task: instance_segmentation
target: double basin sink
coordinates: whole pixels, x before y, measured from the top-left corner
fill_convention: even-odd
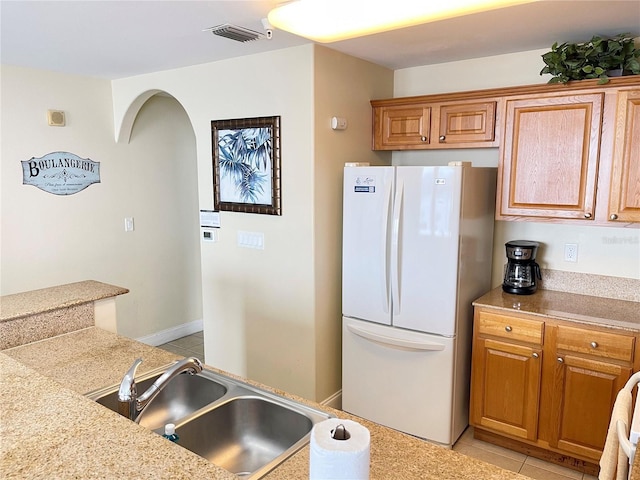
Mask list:
[[[164,426],[169,423],[175,424],[178,437],[177,444],[197,454],[215,464],[245,479],[254,479],[263,476],[308,443],[312,425],[335,416],[272,393],[205,368],[201,373],[195,375],[181,374],[171,380],[141,413],[137,420],[139,424],[160,434],[164,433]],[[114,411],[118,411],[118,385],[88,393],[89,398]],[[168,370],[169,366],[136,377],[138,393],[145,392],[161,374]]]

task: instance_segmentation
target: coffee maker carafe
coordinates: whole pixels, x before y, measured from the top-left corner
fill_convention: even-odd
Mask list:
[[[535,261],[535,259],[539,243],[525,240],[508,241],[505,245],[507,258],[508,259],[505,269],[504,279],[502,287],[505,292],[515,294],[531,294],[535,292],[537,288],[537,281],[542,279],[539,265]]]

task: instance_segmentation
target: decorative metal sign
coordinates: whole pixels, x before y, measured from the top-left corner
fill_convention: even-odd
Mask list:
[[[44,191],[57,195],[70,195],[80,191],[95,183],[100,183],[100,164],[89,159],[84,159],[70,152],[53,152],[39,158],[33,157],[29,160],[21,161],[23,173],[23,184],[35,186]]]

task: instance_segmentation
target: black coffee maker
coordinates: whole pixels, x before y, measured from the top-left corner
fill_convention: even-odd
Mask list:
[[[506,254],[508,261],[505,267],[504,281],[502,287],[505,292],[515,294],[521,294],[525,295],[534,293],[537,288],[537,281],[542,279],[539,265],[535,261],[535,259],[539,243],[533,241],[521,240],[507,242],[505,245],[506,249]]]

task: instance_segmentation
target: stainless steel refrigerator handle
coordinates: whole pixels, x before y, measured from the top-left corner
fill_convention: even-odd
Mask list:
[[[389,313],[390,307],[389,303],[390,297],[390,290],[388,269],[388,235],[390,211],[392,207],[392,183],[388,182],[385,188],[385,208],[383,210],[383,218],[381,228],[382,245],[381,254],[382,276],[381,280],[384,287],[384,300],[383,307],[385,313]]]
[[[392,305],[394,314],[399,314],[401,309],[400,302],[399,279],[399,266],[400,238],[400,220],[403,207],[404,190],[404,186],[398,179],[396,186],[396,191],[393,209],[392,236],[391,244],[391,275]]]
[[[347,329],[351,332],[363,338],[396,348],[416,350],[419,351],[440,351],[444,350],[445,346],[444,344],[408,340],[391,337],[375,333],[358,327],[353,325],[347,325]]]

